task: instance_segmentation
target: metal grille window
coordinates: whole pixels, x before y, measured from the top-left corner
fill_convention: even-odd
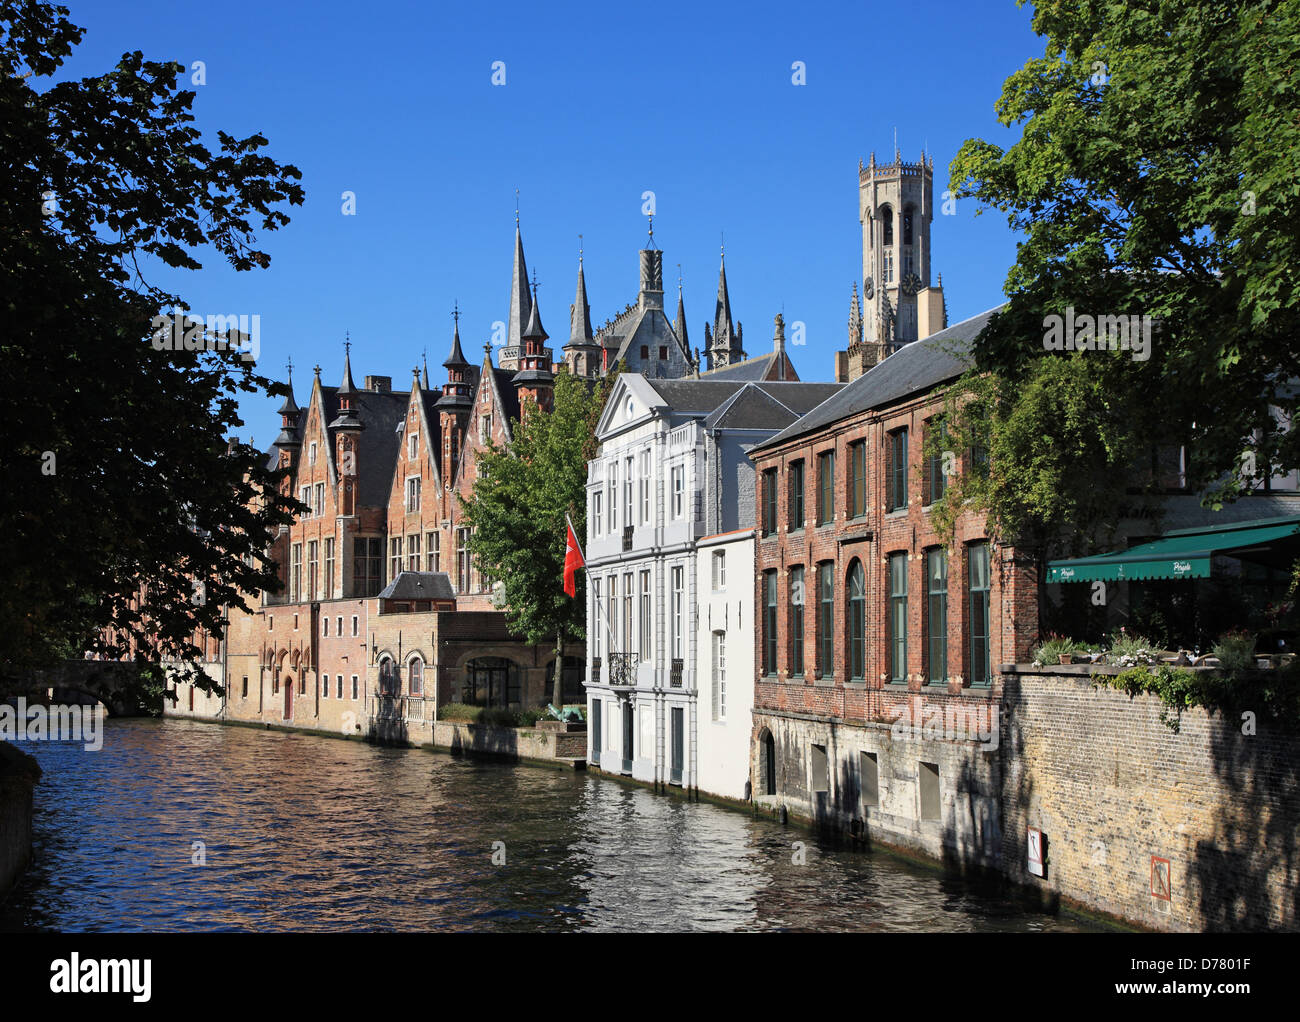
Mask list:
[[[819,676],[824,677],[832,676],[834,672],[834,623],[833,604],[834,592],[833,563],[828,562],[818,565],[818,595],[819,599],[817,668]]]
[[[935,549],[928,552],[926,559],[927,568],[928,680],[932,683],[941,683],[947,680],[947,555],[944,549]]]
[[[713,720],[720,721],[726,720],[726,632],[716,631],[712,635],[712,676],[713,680],[712,705]]]
[[[970,663],[969,672],[971,684],[978,686],[988,685],[991,681],[989,609],[990,605],[990,578],[989,547],[987,543],[977,543],[968,547],[968,566],[970,613]]]
[[[887,622],[888,626],[889,678],[891,682],[905,682],[907,666],[907,600],[908,596],[907,573],[907,555],[903,553],[889,555],[889,588]]]
[[[847,603],[850,677],[855,680],[865,680],[865,625],[866,609],[864,569],[861,562],[855,559],[850,569],[848,580],[848,599]]]
[[[805,463],[800,460],[790,464],[788,471],[788,509],[789,515],[788,530],[793,531],[802,529],[805,524]]]
[[[835,451],[827,451],[818,456],[818,493],[817,524],[822,525],[832,522],[834,515],[834,489]]]
[[[892,511],[906,508],[908,496],[907,466],[908,460],[908,432],[905,427],[889,433],[889,479],[888,510]]]

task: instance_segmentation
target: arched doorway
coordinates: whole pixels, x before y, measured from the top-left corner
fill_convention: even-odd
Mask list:
[[[462,701],[470,705],[490,707],[504,707],[519,706],[521,701],[519,667],[512,661],[503,657],[477,657],[466,662],[464,666],[464,679],[462,687]]]
[[[288,720],[292,719],[293,687],[293,679],[291,675],[286,674],[283,679],[284,705],[284,719]]]
[[[758,783],[759,793],[763,795],[776,795],[775,742],[772,733],[765,727],[760,731],[758,749]]]

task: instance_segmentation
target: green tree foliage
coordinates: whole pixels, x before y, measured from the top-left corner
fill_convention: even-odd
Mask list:
[[[288,522],[296,502],[279,497],[262,455],[247,444],[226,445],[225,434],[238,425],[238,393],[285,393],[234,351],[157,351],[152,342],[153,322],[185,301],[145,278],[173,269],[198,270],[210,250],[239,271],[270,264],[255,235],[287,224],[283,204],[302,204],[300,173],[265,156],[262,135],[239,139],[218,131],[216,153],[204,146],[190,110],[194,94],[177,88],[183,65],[128,53],[104,75],[55,82],[54,77],[83,34],[61,7],[43,3],[0,0],[0,309],[5,321],[0,346],[6,392],[0,462],[6,497],[0,505],[0,681],[15,679],[73,646],[115,656],[131,651],[145,659],[175,659],[190,674],[201,653],[191,638],[198,627],[221,633],[223,605],[244,606],[241,593],[279,587],[264,554],[275,526]]]
[[[586,532],[586,464],[596,453],[595,428],[617,373],[593,383],[560,371],[555,378],[553,410],[547,415],[527,408],[508,450],[493,446],[478,456],[481,473],[464,505],[465,521],[473,529],[468,546],[480,569],[503,585],[507,624],[511,631],[533,645],[554,642],[557,663],[551,701],[558,707],[561,701],[563,652],[567,642],[585,638],[585,578],[580,571],[577,598],[569,598],[562,587],[567,514],[581,543]]]
[[[989,510],[998,529],[1039,544],[1063,535],[1087,545],[1115,517],[1129,487],[1160,486],[1163,461],[1178,444],[1188,446],[1187,482],[1217,508],[1266,475],[1300,466],[1300,434],[1282,427],[1297,411],[1297,390],[1287,384],[1300,376],[1300,312],[1296,292],[1300,250],[1300,2],[1227,3],[1216,0],[1045,0],[1034,5],[1033,27],[1046,41],[1045,53],[1008,77],[995,111],[1003,125],[1021,125],[1021,139],[1007,149],[977,138],[965,142],[950,167],[954,192],[1005,214],[1024,239],[1006,281],[1007,305],[977,340],[975,370],[952,404],[983,410],[993,469],[988,483],[963,478],[949,497]],[[1046,317],[1068,309],[1087,316],[1150,315],[1154,322],[1149,360],[1124,351],[1045,351]],[[970,440],[971,426],[954,416],[953,432]]]

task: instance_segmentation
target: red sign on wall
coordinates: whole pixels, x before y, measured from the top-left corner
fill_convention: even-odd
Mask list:
[[[1151,870],[1150,893],[1156,900],[1171,901],[1171,893],[1172,885],[1170,860],[1152,855],[1151,860]]]

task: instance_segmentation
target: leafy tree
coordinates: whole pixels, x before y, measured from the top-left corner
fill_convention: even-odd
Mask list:
[[[587,463],[596,453],[595,429],[616,374],[592,383],[561,370],[555,377],[553,411],[539,414],[535,405],[526,407],[508,450],[492,446],[478,456],[483,472],[475,482],[470,499],[463,501],[465,519],[471,529],[469,549],[482,571],[503,584],[507,626],[533,645],[554,641],[556,663],[551,702],[560,707],[565,643],[585,639],[585,603],[581,588],[576,598],[569,598],[562,588],[568,515],[579,538],[585,536]]]
[[[1130,488],[1158,485],[1161,452],[1187,445],[1187,484],[1217,508],[1272,473],[1300,467],[1300,434],[1289,429],[1300,396],[1300,304],[1295,293],[1300,257],[1300,4],[1287,0],[1228,3],[1211,0],[1043,0],[1034,6],[1033,27],[1046,41],[1045,53],[1008,77],[995,110],[1004,126],[1022,125],[1021,139],[1007,149],[977,138],[965,142],[949,169],[956,194],[1007,214],[1010,225],[1025,236],[1006,281],[1007,305],[975,342],[975,372],[954,398],[953,432],[971,437],[960,408],[983,410],[993,469],[988,482],[963,476],[950,496],[989,510],[997,528],[1037,545],[1062,536],[1095,543]],[[1049,315],[1065,316],[1068,307],[1090,316],[1132,314],[1152,316],[1150,358],[1133,351],[1046,351]]]
[[[202,350],[213,338],[204,328],[188,338],[196,350],[156,350],[155,319],[186,307],[182,297],[146,280],[147,273],[200,269],[209,248],[239,271],[270,264],[254,232],[276,230],[289,221],[281,206],[302,203],[300,172],[266,157],[261,134],[239,139],[218,131],[218,152],[204,146],[190,110],[194,94],[176,86],[184,65],[128,53],[104,75],[54,82],[56,73],[84,32],[67,20],[67,8],[44,3],[0,0],[0,301],[5,323],[0,345],[6,392],[0,462],[6,497],[0,504],[0,575],[7,587],[0,608],[0,683],[13,681],[63,652],[69,637],[91,636],[90,649],[105,655],[175,660],[191,676],[202,653],[193,640],[197,628],[220,634],[225,606],[246,607],[241,594],[279,586],[266,554],[273,531],[297,505],[277,492],[278,477],[251,446],[222,438],[239,424],[238,393],[285,393],[237,350]]]

